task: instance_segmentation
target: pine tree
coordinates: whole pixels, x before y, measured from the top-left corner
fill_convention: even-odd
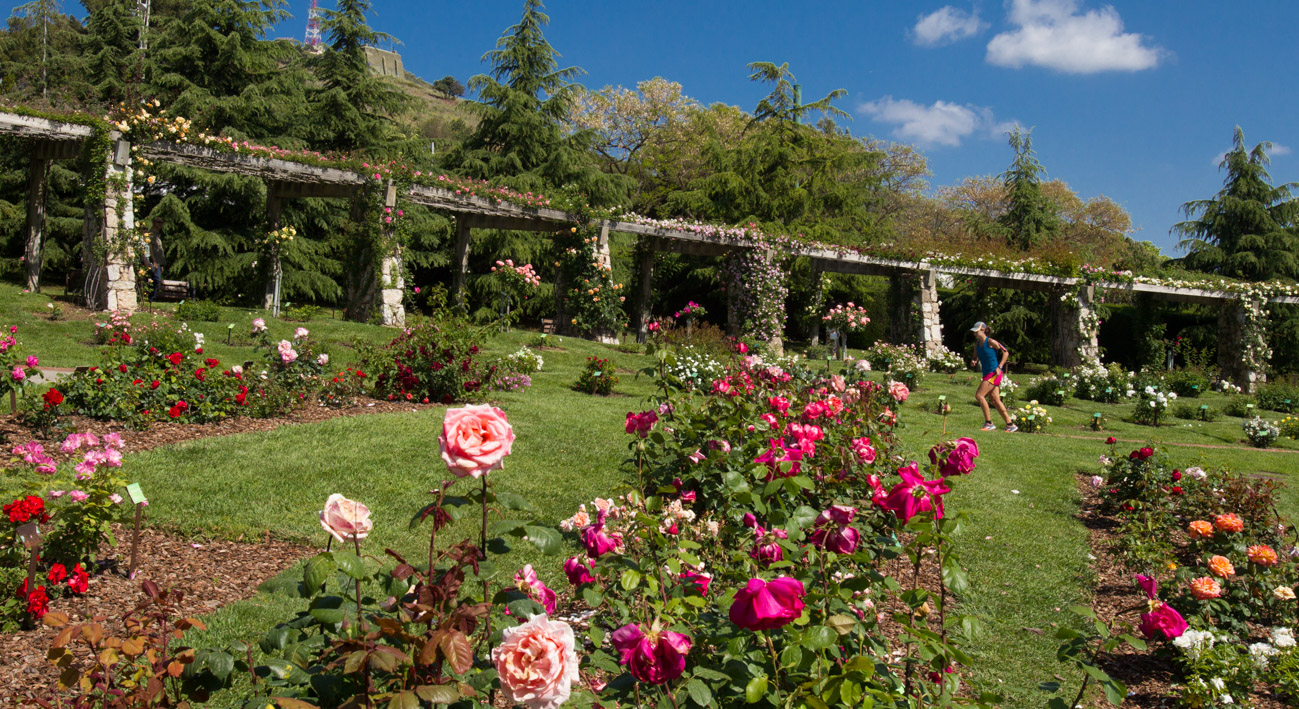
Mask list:
[[[1060,223],[1055,207],[1043,194],[1040,184],[1044,170],[1036,158],[1031,146],[1031,129],[1025,131],[1016,126],[1009,134],[1009,143],[1015,153],[1014,160],[1002,177],[1007,190],[1008,206],[1006,211],[997,221],[1005,231],[1007,243],[1027,251],[1053,238],[1059,231]]]
[[[370,73],[364,48],[392,41],[391,36],[371,30],[365,18],[372,6],[370,0],[339,0],[336,10],[326,10],[321,28],[329,43],[323,52],[309,59],[308,65],[321,86],[310,95],[309,137],[312,144],[322,150],[345,151],[362,151],[378,156],[394,149],[401,137],[390,119],[408,106],[409,98],[381,78]]]
[[[1251,150],[1246,150],[1242,128],[1236,126],[1232,150],[1225,154],[1219,168],[1226,172],[1223,189],[1213,198],[1185,203],[1181,209],[1188,219],[1174,226],[1173,230],[1182,236],[1178,246],[1188,252],[1182,264],[1194,270],[1250,280],[1267,280],[1280,276],[1299,278],[1299,238],[1296,234],[1299,205],[1292,193],[1295,183],[1273,186],[1267,169],[1270,163],[1267,153],[1273,147],[1270,142],[1261,142]]]
[[[136,0],[102,0],[98,2],[84,2],[89,12],[81,55],[81,68],[93,90],[91,101],[108,107],[120,103],[131,103],[146,96],[141,86],[148,72],[146,54],[139,48],[141,24],[136,11]]]
[[[87,93],[87,87],[76,68],[84,30],[75,18],[62,13],[59,0],[34,0],[17,8],[8,23],[8,31],[0,35],[0,73],[3,77],[3,92],[6,97],[24,103],[38,102],[48,105],[74,104]]]
[[[525,0],[522,18],[498,39],[496,48],[482,57],[493,66],[489,74],[472,76],[467,86],[480,97],[469,105],[481,117],[476,131],[449,157],[449,167],[474,178],[515,178],[509,182],[520,189],[541,189],[571,186],[587,195],[593,204],[611,204],[625,195],[625,182],[600,172],[585,149],[586,134],[565,135],[563,126],[579,87],[570,81],[583,72],[578,67],[558,68],[557,53],[542,34],[549,19],[540,0]]]

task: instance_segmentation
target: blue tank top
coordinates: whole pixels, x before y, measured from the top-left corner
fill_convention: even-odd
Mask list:
[[[996,349],[992,347],[990,338],[985,338],[982,343],[976,343],[976,353],[981,365],[982,373],[985,376],[993,373],[998,368],[998,353]]]

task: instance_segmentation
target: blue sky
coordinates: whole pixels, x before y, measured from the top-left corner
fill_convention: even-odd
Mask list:
[[[1011,158],[1001,130],[1012,121],[1034,127],[1034,146],[1050,178],[1063,179],[1084,197],[1106,194],[1132,213],[1137,238],[1152,241],[1171,254],[1176,240],[1167,233],[1184,201],[1212,196],[1222,185],[1215,158],[1229,147],[1234,125],[1242,125],[1248,143],[1273,141],[1273,181],[1299,180],[1299,135],[1295,27],[1299,27],[1299,4],[1283,0],[1123,2],[1107,5],[1092,0],[916,1],[660,0],[649,4],[607,0],[551,0],[547,36],[566,64],[584,68],[586,86],[625,85],[659,75],[681,83],[686,93],[704,103],[723,102],[750,110],[767,90],[746,80],[745,63],[756,60],[788,62],[811,98],[841,87],[849,94],[839,105],[853,115],[852,132],[915,143],[928,155],[933,185],[948,184],[968,175],[1000,174]],[[478,0],[469,4],[418,0],[374,0],[373,27],[399,38],[406,69],[431,81],[448,74],[463,80],[486,69],[479,58],[520,15],[522,0]],[[294,19],[280,25],[277,35],[302,38],[310,0],[289,0]]]

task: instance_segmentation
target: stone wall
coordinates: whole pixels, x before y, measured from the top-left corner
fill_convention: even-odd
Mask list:
[[[398,78],[404,78],[405,74],[402,59],[398,53],[373,47],[365,47],[364,49],[368,65],[372,74]]]

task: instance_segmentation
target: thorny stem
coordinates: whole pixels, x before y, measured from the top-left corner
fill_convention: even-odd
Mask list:
[[[428,560],[428,575],[430,583],[432,583],[434,571],[437,527],[437,512],[441,511],[445,495],[447,484],[444,480],[438,492],[438,499],[436,504],[435,517],[430,538],[430,542]]]
[[[665,684],[663,688],[663,691],[670,700],[674,708],[678,707],[677,699],[676,701],[674,694],[669,687]]]
[[[940,616],[940,633],[943,644],[947,644],[947,630],[945,620],[947,603],[946,598],[946,584],[943,580],[942,575],[943,563],[944,565],[943,538],[940,523],[936,520],[934,525],[938,528],[936,533],[937,554],[939,566],[939,576],[940,598],[939,612]]]
[[[488,489],[488,481],[487,476],[485,472],[482,476],[482,513],[481,544],[479,554],[481,559],[486,559],[486,537],[488,514],[488,505],[487,501]],[[489,642],[492,634],[491,621],[491,613],[485,615],[485,629],[484,642]],[[484,602],[490,602],[488,581],[484,579],[482,583]]]
[[[778,707],[782,703],[780,688],[780,680],[779,665],[773,643],[769,634],[764,632],[763,635],[767,645],[772,662],[774,685],[777,700],[776,703]]]

